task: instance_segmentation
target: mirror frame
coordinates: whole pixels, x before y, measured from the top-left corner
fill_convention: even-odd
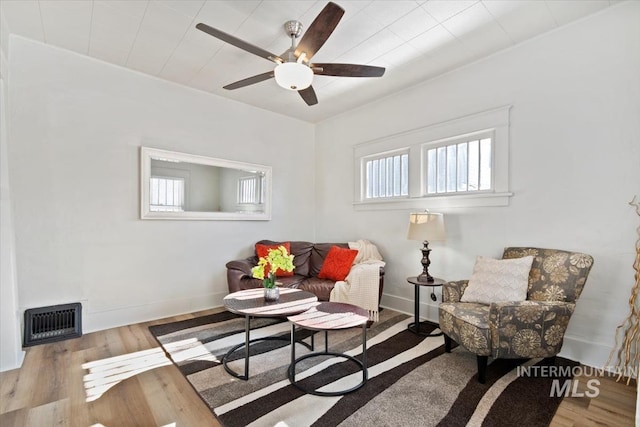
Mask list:
[[[141,192],[140,203],[141,219],[199,220],[271,220],[272,167],[268,166],[222,159],[165,150],[141,146],[140,153],[140,188]],[[264,173],[265,179],[265,191],[264,210],[259,212],[200,212],[196,211],[168,212],[150,211],[150,192],[151,164],[152,158],[159,158],[174,161],[256,172]]]

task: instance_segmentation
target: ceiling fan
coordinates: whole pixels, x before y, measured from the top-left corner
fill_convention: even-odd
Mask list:
[[[324,44],[336,27],[344,13],[344,9],[333,2],[329,2],[311,24],[296,46],[296,39],[302,35],[303,26],[298,20],[287,21],[284,25],[285,32],[291,39],[291,47],[281,55],[277,55],[202,23],[197,23],[196,28],[221,40],[248,52],[276,63],[276,67],[271,71],[246,78],[224,86],[224,89],[233,90],[274,78],[279,86],[289,90],[297,91],[309,106],[316,105],[318,101],[312,83],[314,74],[330,76],[353,77],[380,77],[385,73],[385,68],[381,67],[356,64],[332,63],[310,63],[311,59]]]

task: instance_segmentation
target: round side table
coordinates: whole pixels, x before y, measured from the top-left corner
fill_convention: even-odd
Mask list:
[[[231,348],[222,358],[222,363],[226,371],[231,375],[242,380],[249,380],[250,343],[258,341],[269,340],[284,340],[280,337],[266,337],[250,339],[250,318],[255,317],[281,318],[306,311],[317,304],[317,297],[312,293],[295,289],[284,288],[280,289],[280,296],[278,301],[265,301],[263,288],[254,288],[235,292],[228,295],[223,300],[225,308],[232,313],[245,316],[245,341]],[[227,365],[233,353],[244,345],[244,374],[239,374]],[[313,350],[314,345],[312,337],[310,346],[302,341],[297,341]],[[293,346],[295,341],[292,335],[291,340]]]
[[[433,322],[420,322],[419,317],[420,287],[427,286],[431,287],[431,298],[434,302],[438,300],[434,292],[434,287],[440,287],[447,281],[442,279],[436,278],[431,282],[419,281],[415,275],[414,277],[408,277],[407,281],[415,286],[414,305],[414,312],[415,320],[406,327],[412,332],[422,336],[440,336],[444,334],[442,332],[436,333],[430,333],[422,331],[420,325],[426,323],[433,325]]]
[[[291,363],[288,370],[288,376],[292,385],[308,394],[320,396],[341,396],[352,392],[364,386],[368,378],[366,352],[366,333],[367,323],[369,319],[367,310],[350,304],[333,302],[323,302],[301,314],[288,317],[291,324]],[[348,389],[330,391],[318,389],[311,389],[296,381],[296,365],[303,360],[327,355],[343,358],[354,363],[362,372],[362,381]],[[361,361],[349,354],[329,351],[328,342],[328,331],[332,331],[352,328],[362,326],[362,350]],[[296,358],[294,340],[296,326],[313,331],[325,331],[325,352],[310,353]]]

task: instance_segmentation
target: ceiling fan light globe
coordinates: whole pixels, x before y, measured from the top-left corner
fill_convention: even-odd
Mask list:
[[[313,78],[313,71],[306,65],[294,62],[286,62],[276,66],[274,70],[274,76],[278,85],[288,90],[298,91],[307,88],[311,85]]]

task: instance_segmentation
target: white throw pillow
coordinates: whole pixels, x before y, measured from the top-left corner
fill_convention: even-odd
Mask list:
[[[520,301],[526,300],[528,285],[528,279],[534,257],[530,256],[519,258],[498,260],[486,257],[478,256],[468,285],[461,298],[461,302],[474,302],[488,304],[495,302]]]

